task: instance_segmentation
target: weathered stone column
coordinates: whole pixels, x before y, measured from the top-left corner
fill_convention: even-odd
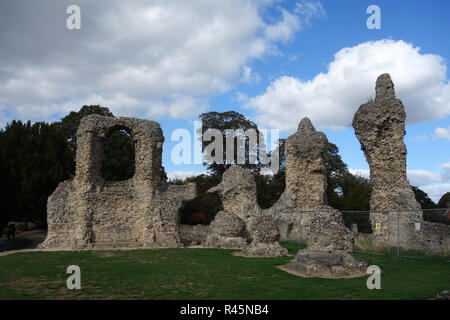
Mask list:
[[[416,200],[406,174],[406,147],[403,140],[405,133],[405,122],[406,114],[403,104],[395,95],[394,86],[389,74],[383,74],[378,77],[376,84],[376,99],[360,106],[353,119],[353,125],[357,137],[370,167],[370,177],[373,189],[370,202],[371,211],[386,210],[421,210],[420,205]]]
[[[265,210],[276,218],[280,231],[280,235],[282,240],[298,241],[300,232],[304,241],[308,238],[309,228],[309,222],[314,211],[327,203],[326,191],[327,189],[327,180],[325,160],[325,155],[328,145],[328,141],[324,133],[316,131],[310,120],[306,117],[300,121],[297,132],[288,137],[285,143],[286,169],[286,188],[278,201],[270,208]],[[299,222],[301,218],[303,225]]]
[[[328,141],[324,133],[316,131],[309,118],[305,117],[301,121],[298,127],[298,131],[287,138],[285,145],[286,163],[286,188],[285,192],[291,198],[293,206],[298,210],[314,210],[327,203],[326,194],[327,184],[326,169],[324,157],[328,143]]]

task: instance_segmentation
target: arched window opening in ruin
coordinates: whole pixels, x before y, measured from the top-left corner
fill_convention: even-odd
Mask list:
[[[196,186],[197,196],[193,199],[185,203],[184,207],[179,212],[179,224],[184,225],[209,225],[212,220],[214,220],[215,214],[224,208],[218,195],[214,193],[208,193],[207,191],[211,188],[219,184],[221,180],[221,176],[217,175],[202,174],[194,177],[189,177],[184,180],[171,180],[170,184],[180,184],[195,183]]]
[[[204,193],[200,193],[197,197],[190,201],[186,203],[184,207],[180,211],[179,219],[181,225],[209,225],[212,220],[214,220],[216,213],[223,209],[222,203],[220,199],[217,194]]]
[[[104,154],[102,164],[102,175],[105,180],[110,181],[122,181],[127,180],[133,177],[135,173],[135,146],[131,135],[128,129],[120,127],[112,127],[106,134],[103,147],[104,149]]]

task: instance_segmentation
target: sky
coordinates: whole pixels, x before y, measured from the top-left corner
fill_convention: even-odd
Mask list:
[[[398,98],[402,100],[407,114],[406,136],[408,177],[412,185],[419,186],[435,201],[450,190],[450,87],[447,70],[450,56],[450,44],[448,40],[450,1],[390,0],[386,1],[342,0],[233,0],[221,1],[199,0],[99,0],[95,1],[65,0],[0,0],[0,128],[14,119],[51,122],[58,121],[71,111],[78,111],[82,105],[99,104],[108,108],[117,116],[129,116],[158,121],[164,131],[163,164],[170,177],[182,177],[206,171],[202,164],[176,164],[171,153],[179,141],[170,141],[176,129],[187,129],[191,134],[192,149],[194,142],[194,124],[201,112],[234,110],[243,114],[258,125],[260,129],[279,130],[279,136],[284,138],[292,134],[303,117],[309,117],[317,129],[326,133],[328,140],[338,146],[343,160],[352,172],[368,177],[369,167],[351,126],[352,118],[359,106],[375,96],[374,89],[377,76],[386,72],[391,75]],[[366,22],[374,12],[366,13],[370,4],[380,7],[381,29],[369,29]],[[73,11],[66,12],[72,4],[80,9],[80,29],[67,28],[73,21]]]

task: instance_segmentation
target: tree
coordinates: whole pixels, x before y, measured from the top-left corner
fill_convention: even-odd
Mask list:
[[[425,192],[417,187],[413,186],[411,186],[415,196],[415,198],[419,204],[420,204],[422,209],[432,209],[437,208],[436,204],[433,202]]]
[[[215,163],[205,164],[210,172],[222,176],[226,169],[228,169],[232,164],[226,162],[226,154],[227,150],[225,137],[227,130],[237,130],[241,129],[245,132],[249,132],[254,129],[257,138],[255,152],[259,163],[251,164],[249,162],[251,155],[249,145],[249,140],[245,138],[244,150],[239,150],[244,152],[245,158],[245,164],[239,164],[240,166],[253,171],[258,171],[262,166],[259,160],[259,149],[261,148],[265,151],[265,146],[262,141],[259,141],[259,132],[257,125],[238,112],[231,111],[221,113],[217,112],[200,113],[200,118],[202,122],[202,151],[205,151],[206,146],[213,142],[203,141],[203,137],[207,130],[215,129],[219,130],[223,138],[223,150],[222,161],[219,163]],[[237,161],[238,146],[236,136],[234,139],[234,161]]]
[[[327,148],[325,155],[325,163],[327,174],[327,197],[329,205],[338,209],[341,207],[340,202],[341,201],[339,193],[341,192],[345,194],[344,192],[345,183],[349,183],[349,174],[346,164],[342,160],[339,154],[339,148],[333,143],[329,142]]]
[[[344,211],[370,211],[370,200],[372,188],[370,184],[369,180],[363,177],[354,175],[348,172],[344,178],[341,187],[342,189],[342,193],[339,197],[338,201],[335,206],[338,209]]]
[[[16,189],[17,189],[15,177],[14,177],[7,161],[3,154],[2,149],[0,149],[0,215],[0,235],[9,222],[14,218],[15,209],[17,201],[16,196]],[[0,133],[0,148],[4,145],[2,141],[3,139],[3,134]]]
[[[278,200],[281,196],[285,189],[285,170],[280,170],[274,175],[266,175],[256,172],[254,175],[257,188],[257,202],[261,208],[266,209],[272,207]]]
[[[82,118],[88,115],[97,114],[97,115],[114,117],[113,112],[110,112],[108,108],[97,105],[84,105],[78,112],[72,111],[59,122],[54,123],[54,125],[62,134],[66,138],[71,150],[73,154],[73,158],[75,159],[76,147],[76,135],[78,127]]]
[[[343,216],[346,226],[350,228],[351,224],[357,223],[359,232],[368,233],[372,231],[371,227],[369,209],[370,211],[370,200],[372,188],[368,179],[354,175],[347,171],[347,172],[343,178],[340,189],[341,191],[336,200],[336,203],[332,206],[343,212]]]
[[[442,196],[438,202],[438,207],[441,208],[450,208],[450,192],[447,192]]]
[[[58,183],[69,178],[72,169],[71,153],[63,136],[53,126],[43,122],[39,122],[32,125],[30,121],[23,123],[19,121],[13,121],[0,132],[1,137],[1,151],[4,164],[2,168],[7,168],[9,179],[14,190],[9,191],[15,195],[15,203],[10,205],[14,211],[13,215],[14,219],[25,221],[33,221],[38,223],[42,226],[46,226],[46,205],[48,196],[54,191]]]
[[[104,146],[104,155],[102,163],[102,175],[105,180],[112,181],[123,181],[132,178],[135,172],[135,147],[131,135],[124,130],[113,131],[113,133],[105,139]]]

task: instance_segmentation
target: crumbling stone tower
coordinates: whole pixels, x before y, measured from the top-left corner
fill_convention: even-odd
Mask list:
[[[127,247],[180,246],[180,239],[178,229],[178,212],[185,202],[196,197],[195,185],[176,186],[163,183],[160,178],[160,170],[162,158],[162,145],[164,140],[161,128],[157,122],[132,118],[119,118],[91,115],[81,120],[77,133],[76,174],[74,179],[62,182],[48,200],[47,210],[48,230],[47,238],[39,247],[44,248],[66,248],[70,249],[100,247],[104,248]],[[132,137],[135,147],[135,174],[131,179],[124,181],[105,181],[100,173],[103,156],[103,140],[116,130],[127,130]]]
[[[298,210],[314,210],[327,203],[326,194],[327,184],[326,169],[324,157],[328,143],[328,141],[324,133],[316,131],[309,118],[304,117],[299,124],[297,132],[287,138],[285,145],[286,161],[286,192],[292,200],[292,205]]]
[[[395,95],[394,85],[389,74],[381,74],[376,81],[376,97],[374,101],[361,105],[353,119],[353,126],[370,167],[370,173],[371,183],[373,188],[370,203],[371,212],[370,217],[373,233],[365,238],[371,240],[375,247],[385,248],[393,244],[393,240],[402,249],[441,254],[449,254],[450,227],[441,224],[424,221],[420,205],[416,200],[414,194],[407,178],[406,163],[407,150],[404,142],[406,113],[402,103]]]
[[[324,156],[328,145],[328,141],[324,133],[316,131],[309,118],[304,117],[299,124],[297,132],[288,137],[285,143],[286,167],[286,188],[278,201],[267,211],[275,217],[278,223],[282,240],[297,240],[300,232],[305,240],[308,238],[310,218],[314,211],[327,204],[326,189],[327,191],[327,180],[325,160]]]
[[[376,99],[360,106],[353,119],[353,125],[357,137],[370,167],[370,177],[373,188],[370,203],[371,211],[390,210],[421,210],[420,204],[416,200],[406,174],[406,147],[403,140],[405,133],[405,122],[406,114],[402,102],[395,97],[394,85],[388,73],[379,76],[376,82]]]

